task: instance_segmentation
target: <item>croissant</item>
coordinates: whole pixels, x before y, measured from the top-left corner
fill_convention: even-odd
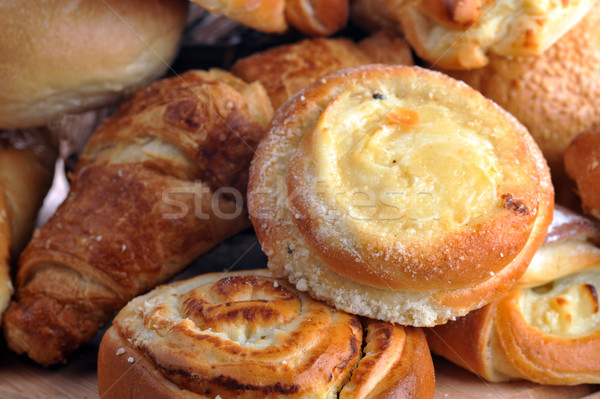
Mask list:
[[[231,273],[216,273],[199,276],[186,281],[164,286],[132,301],[120,312],[103,338],[98,356],[98,386],[101,397],[106,399],[127,397],[146,398],[328,398],[337,397],[347,399],[432,398],[434,386],[433,364],[422,330],[358,317],[332,308],[297,290],[285,280],[274,278],[266,269]]]
[[[594,0],[585,0],[566,3],[554,2],[548,3],[539,0],[526,3],[512,0],[353,0],[351,10],[352,21],[368,29],[394,28],[406,35],[407,40],[418,55],[429,63],[441,68],[464,70],[484,67],[489,62],[488,53],[509,56],[527,56],[541,54],[580,21],[594,5]]]
[[[21,257],[16,280],[16,298],[6,313],[5,334],[9,348],[19,353],[25,352],[36,362],[47,365],[65,360],[66,356],[89,339],[129,300],[171,277],[198,256],[208,251],[224,239],[249,226],[243,200],[250,160],[272,112],[270,102],[260,84],[248,85],[224,71],[212,70],[208,72],[194,71],[153,84],[136,92],[126,104],[97,130],[86,147],[74,176],[70,193],[53,217],[37,231]]]
[[[347,22],[349,10],[348,0],[239,0],[191,0],[195,3],[213,13],[222,14],[234,20],[258,30],[269,33],[284,33],[290,25],[306,34],[312,35],[329,36],[345,26]]]
[[[442,74],[415,67],[374,65],[341,70],[304,89],[278,109],[252,163],[248,196],[250,216],[272,271],[291,280],[301,290],[351,313],[407,325],[431,327],[480,307],[507,291],[523,273],[543,239],[552,217],[553,193],[548,167],[529,133],[513,117],[469,87]]]
[[[445,325],[435,327],[427,332],[428,340],[433,351],[492,382],[524,379],[543,384],[568,385],[600,382],[600,316],[598,294],[600,287],[600,249],[596,246],[600,241],[600,227],[564,209],[556,209],[554,220],[544,246],[538,250],[529,269],[513,290],[505,296],[478,310]]]
[[[0,130],[0,186],[1,190],[0,201],[0,316],[8,306],[13,290],[10,274],[10,264],[15,261],[30,237],[33,229],[37,214],[51,185],[57,153],[55,146],[50,143],[49,133],[43,129],[15,130]]]
[[[297,92],[321,78],[340,69],[375,63],[407,65],[413,65],[413,57],[406,41],[399,35],[390,30],[382,30],[370,36],[356,44],[348,39],[328,39],[320,38],[303,40],[295,43],[279,46],[238,60],[233,66],[230,72],[248,82],[260,81],[269,95],[274,109],[278,109],[281,105]]]

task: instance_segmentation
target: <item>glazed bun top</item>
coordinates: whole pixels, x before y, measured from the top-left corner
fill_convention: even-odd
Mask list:
[[[185,25],[188,2],[183,0],[118,1],[70,0],[49,0],[42,2],[0,2],[2,17],[0,21],[0,49],[2,56],[0,63],[0,127],[23,127],[42,126],[59,115],[79,112],[115,102],[125,92],[136,88],[162,75],[176,54],[181,33]]]

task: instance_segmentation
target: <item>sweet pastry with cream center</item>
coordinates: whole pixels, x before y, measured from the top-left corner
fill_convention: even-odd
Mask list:
[[[273,272],[287,277],[300,288],[344,310],[361,315],[416,326],[436,325],[484,305],[508,290],[521,275],[542,241],[551,217],[553,193],[546,164],[528,132],[514,118],[470,88],[446,76],[418,68],[379,65],[349,69],[329,76],[290,99],[276,114],[252,164],[248,204],[254,225]]]
[[[185,281],[161,287],[148,294],[133,300],[120,312],[102,340],[98,361],[99,392],[102,398],[142,397],[147,398],[321,398],[368,399],[398,397],[433,398],[434,381],[432,360],[423,332],[419,329],[399,326],[384,322],[360,318],[335,309],[297,290],[284,279],[275,279],[267,269],[241,272],[207,274]]]
[[[600,237],[600,227],[564,209],[556,211],[554,221],[544,246],[538,250],[527,272],[512,291],[504,297],[455,321],[428,331],[428,339],[435,353],[439,354],[493,382],[524,379],[543,384],[568,385],[600,382],[600,361],[597,354],[600,350],[600,314],[598,294],[600,287],[600,249],[596,245]]]
[[[595,0],[548,1],[538,0],[353,0],[351,14],[354,22],[368,29],[394,28],[399,31],[403,32],[411,46],[419,56],[431,64],[440,68],[461,70],[481,68],[489,63],[488,55],[517,56],[539,55],[550,47],[580,21],[594,6]]]

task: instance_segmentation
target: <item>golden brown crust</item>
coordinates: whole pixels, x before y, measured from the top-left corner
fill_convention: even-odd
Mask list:
[[[600,120],[600,106],[596,106],[600,93],[600,55],[597,50],[600,43],[600,32],[597,28],[600,23],[600,6],[595,5],[582,21],[541,55],[524,57],[504,57],[491,55],[489,65],[483,69],[461,72],[450,72],[453,77],[463,80],[510,112],[526,126],[542,150],[552,171],[555,184],[559,183],[564,174],[563,155],[571,140],[579,133],[590,128]]]
[[[166,379],[147,356],[130,346],[126,340],[119,336],[114,328],[110,328],[105,334],[100,346],[98,354],[98,365],[111,365],[98,368],[98,391],[103,399],[141,398],[164,399],[209,399],[209,396],[191,393],[178,387]]]
[[[0,46],[4,55],[0,61],[0,86],[4,87],[0,95],[0,127],[33,127],[46,125],[54,118],[70,113],[76,113],[117,102],[125,92],[129,92],[161,76],[175,56],[182,31],[185,25],[188,2],[184,0],[119,1],[111,0],[100,2],[92,0],[51,0],[39,3],[7,3],[2,6]]]
[[[245,0],[221,0],[217,1],[199,0],[193,0],[195,3],[213,13],[222,14],[241,23],[261,31],[269,33],[283,33],[291,26],[308,35],[323,36],[331,35],[346,25],[349,11],[348,0],[310,0],[306,1],[296,0],[261,0],[257,1]]]
[[[548,242],[539,250],[534,259],[537,279],[532,279],[528,272],[519,282],[519,286],[504,297],[466,316],[434,328],[427,332],[427,338],[433,352],[443,356],[490,381],[496,382],[517,379],[525,379],[543,384],[568,385],[599,382],[600,362],[595,354],[600,350],[600,318],[597,291],[600,286],[600,250],[589,242],[579,240],[581,235],[577,218],[558,216],[554,225],[573,227],[569,238]],[[557,246],[569,246],[561,253],[559,269],[554,254],[549,255],[544,251]],[[597,236],[599,231],[597,227],[591,237]]]
[[[593,216],[597,219],[600,219],[600,185],[597,183],[600,182],[600,131],[597,126],[576,136],[566,149],[564,156],[565,169],[569,176],[576,182],[578,195],[581,199],[585,212]]]
[[[356,44],[346,39],[308,39],[292,44],[279,46],[269,50],[255,54],[237,61],[231,72],[247,82],[259,81],[265,88],[271,100],[274,110],[278,108],[297,92],[327,75],[341,69],[372,63],[402,64],[409,65],[413,64],[412,56],[407,44],[400,36],[389,31],[381,31]]]
[[[328,36],[346,26],[348,20],[349,8],[349,0],[286,0],[285,15],[288,23],[305,34],[316,36]]]
[[[57,151],[48,139],[49,133],[44,129],[34,130],[0,130],[0,137],[0,285],[0,316],[8,306],[13,290],[10,274],[10,265],[15,262],[26,243],[31,236],[37,214],[52,181]]]
[[[17,278],[16,300],[6,315],[5,333],[10,348],[20,353],[25,352],[38,363],[49,364],[61,361],[73,350],[91,338],[112,315],[130,299],[168,279],[200,255],[208,251],[224,239],[248,226],[247,214],[243,207],[243,191],[246,185],[248,165],[264,129],[253,117],[245,96],[251,96],[256,103],[267,102],[266,94],[257,86],[246,94],[238,92],[219,77],[223,73],[194,71],[155,84],[136,93],[128,104],[98,130],[88,144],[75,174],[69,195],[53,217],[37,231],[21,258]],[[238,84],[244,86],[242,82],[230,76]]]
[[[309,289],[313,295],[359,314],[416,325],[433,325],[477,307],[506,291],[523,272],[535,251],[541,244],[551,219],[552,193],[548,171],[539,151],[525,130],[516,121],[475,92],[443,76],[416,68],[388,67],[379,65],[348,70],[330,76],[298,94],[279,110],[253,162],[249,195],[251,217],[272,269]],[[440,127],[431,133],[417,123],[400,134],[418,145],[428,142],[423,158],[416,158],[420,167],[414,171],[407,155],[394,147],[399,142],[379,142],[393,136],[390,129],[405,129],[389,123],[388,108],[382,108],[385,113],[380,119],[379,107],[399,107],[422,113],[412,119],[424,118],[423,126],[431,126],[427,107],[449,107],[430,112],[440,122],[439,113],[446,113],[453,124],[464,116],[466,126],[478,126],[477,115],[493,115],[496,132],[490,143],[477,145],[477,152],[489,145],[495,148],[493,158],[483,158],[465,169],[471,171],[490,162],[489,170],[503,170],[480,181],[476,177],[470,190],[466,199],[454,191],[451,197],[439,199],[441,206],[438,218],[423,218],[421,228],[412,216],[400,220],[392,214],[370,219],[362,215],[354,202],[345,202],[344,192],[353,192],[354,179],[359,179],[359,188],[376,183],[382,187],[386,179],[410,179],[416,173],[415,181],[430,181],[448,170],[436,170],[442,158],[452,153],[447,147],[429,163],[439,131],[457,135],[454,141],[461,141],[460,153],[486,134],[483,125],[470,136],[462,125]],[[489,199],[490,211],[477,208],[488,201],[485,188],[490,180],[499,184],[490,191],[497,199]],[[386,296],[388,301],[405,302],[420,309],[386,309]],[[352,129],[362,132],[362,124],[370,125],[369,133],[382,135],[369,139],[365,133],[351,140]],[[357,292],[380,304],[370,307],[353,297]],[[392,203],[394,208],[411,215],[410,203]],[[390,180],[388,189],[404,190],[403,181]],[[384,173],[387,164],[390,169],[401,168],[390,177]],[[464,205],[472,216],[459,216]],[[386,147],[385,155],[376,151],[381,144]],[[334,191],[341,194],[330,200],[327,194]],[[411,156],[418,156],[418,147],[412,147]],[[377,180],[367,180],[371,173],[377,173]],[[527,182],[522,178],[526,175],[536,180]],[[420,176],[422,170],[433,171],[428,175]],[[450,117],[448,109],[459,110]],[[432,188],[418,187],[419,193]],[[281,204],[287,199],[288,211]],[[461,158],[473,160],[472,154]],[[452,177],[442,179],[447,185]],[[453,168],[459,165],[453,157]],[[432,196],[442,195],[443,189]],[[512,161],[519,158],[518,166]],[[336,278],[344,282],[333,283]]]
[[[506,56],[528,56],[542,53],[581,20],[594,5],[594,0],[562,3],[531,2],[527,3],[516,0],[496,0],[492,1],[470,0],[357,0],[353,2],[352,16],[354,21],[368,28],[394,28],[404,33],[408,41],[418,55],[429,63],[442,68],[464,70],[484,67],[488,62],[488,53]]]
[[[434,391],[434,371],[430,353],[422,329],[410,327],[403,327],[389,323],[370,319],[363,319],[363,325],[366,331],[364,354],[350,380],[341,391],[340,398],[348,399],[359,398],[385,399],[386,398],[433,397]]]
[[[422,331],[378,321],[365,320],[366,329],[364,357],[361,352],[363,330],[359,318],[336,310],[312,299],[283,280],[274,278],[266,269],[242,272],[210,274],[160,288],[133,301],[121,311],[103,338],[98,359],[99,391],[101,396],[114,397],[135,391],[146,397],[197,398],[219,395],[223,398],[302,397],[306,396],[352,398],[417,397],[433,398],[434,377],[431,357]]]
[[[405,65],[409,66],[414,65],[414,61],[410,47],[404,38],[400,35],[389,29],[380,30],[357,43],[358,48],[366,55],[370,63],[397,65]]]

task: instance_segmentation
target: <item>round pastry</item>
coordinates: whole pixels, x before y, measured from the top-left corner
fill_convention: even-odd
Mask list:
[[[303,90],[281,107],[272,121],[251,166],[248,200],[252,222],[273,271],[290,279],[300,289],[351,313],[407,325],[428,326],[439,324],[481,306],[502,294],[521,276],[543,239],[552,216],[553,192],[547,166],[528,131],[510,115],[467,86],[444,75],[416,67],[373,65],[340,71]]]
[[[516,379],[525,379],[542,384],[569,385],[587,383],[600,383],[600,316],[598,294],[600,287],[600,249],[588,240],[598,243],[600,232],[598,226],[562,210],[557,212],[546,243],[536,254],[532,263],[534,270],[519,281],[518,287],[502,298],[457,320],[434,328],[427,332],[428,340],[434,352],[441,355],[492,382],[498,382]]]
[[[75,113],[116,102],[123,94],[157,78],[165,72],[176,53],[181,33],[185,25],[188,2],[184,0],[136,0],[126,1],[104,0],[50,0],[41,2],[19,2],[3,1],[0,6],[2,17],[0,22],[2,58],[0,64],[0,127],[21,127],[46,125],[53,117],[69,113]]]
[[[576,183],[577,187],[577,192],[582,201],[585,212],[590,214],[600,220],[600,134],[599,125],[591,129],[576,136],[567,148],[564,157],[565,167],[568,174]]]
[[[407,397],[432,398],[434,385],[432,360],[422,330],[365,319],[339,311],[298,291],[285,280],[275,279],[267,269],[232,273],[213,273],[159,288],[130,302],[119,314],[103,337],[98,358],[98,383],[100,396],[107,399],[129,397],[160,398],[306,398],[372,398]]]
[[[568,145],[577,134],[592,127],[600,121],[600,54],[597,50],[600,46],[600,3],[598,3],[581,22],[544,53],[537,56],[512,57],[490,56],[490,64],[485,68],[472,71],[454,72],[450,75],[464,81],[511,113],[526,126],[540,147],[551,169],[555,185],[563,183],[564,175],[563,155]]]
[[[408,41],[420,57],[440,68],[457,69],[470,69],[483,67],[488,63],[487,52],[508,56],[529,55],[541,54],[584,17],[594,4],[594,0],[582,0],[565,2],[536,0],[528,2],[513,0],[354,0],[352,8],[352,20],[367,28],[378,29],[385,27],[393,27],[404,32]]]
[[[195,3],[213,13],[222,14],[234,20],[258,30],[269,33],[284,33],[291,26],[308,35],[323,36],[331,35],[346,25],[348,19],[349,9],[348,0],[216,0],[191,0]]]

